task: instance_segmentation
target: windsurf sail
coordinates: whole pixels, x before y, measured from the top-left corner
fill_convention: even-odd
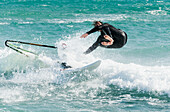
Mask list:
[[[15,51],[28,57],[29,57],[25,52],[33,54],[37,56],[38,56],[38,54],[28,50],[22,48],[16,45],[12,44],[13,43],[17,44],[15,43],[19,44],[18,43],[20,44],[24,44],[37,46],[44,47],[52,48],[56,48],[58,47],[47,45],[38,44],[25,42],[10,40],[6,40],[5,43],[5,45]]]

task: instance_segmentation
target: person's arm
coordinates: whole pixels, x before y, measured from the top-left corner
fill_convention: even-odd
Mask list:
[[[105,46],[112,45],[114,41],[110,36],[106,35],[104,35],[104,38],[110,41],[108,42],[101,42],[101,44]]]
[[[98,31],[99,28],[98,27],[94,27],[94,28],[82,35],[80,38],[85,38],[90,34],[95,32]]]
[[[100,45],[98,44],[100,43],[96,42],[84,52],[84,54],[88,54],[92,52],[94,50]]]
[[[93,33],[97,31],[99,31],[99,26],[97,26],[95,27],[89,31],[85,33],[89,34]]]

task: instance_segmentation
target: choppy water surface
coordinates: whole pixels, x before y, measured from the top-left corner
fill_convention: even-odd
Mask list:
[[[4,1],[0,1],[0,89],[0,111],[8,112],[29,111],[35,112],[40,111],[48,111],[52,112],[61,111],[133,111],[170,111],[170,55],[170,30],[169,25],[170,21],[169,10],[170,2],[167,0],[158,1],[154,0],[148,1],[141,1],[137,0],[133,1],[116,0],[72,1],[47,1],[21,1]],[[128,43],[122,49],[105,49],[99,47],[89,55],[82,54],[97,38],[99,33],[90,34],[86,39],[80,39],[80,36],[92,28],[91,23],[96,20],[99,20],[110,24],[127,32],[128,36]],[[57,46],[58,49],[43,48],[34,46],[22,45],[20,47],[40,54],[39,58],[31,57],[29,58],[6,47],[4,43],[7,39]],[[101,65],[94,71],[89,71],[70,74],[64,74],[60,71],[60,67],[57,60],[64,61],[75,68],[97,60],[102,60]],[[62,49],[62,43],[67,43],[67,49]]]

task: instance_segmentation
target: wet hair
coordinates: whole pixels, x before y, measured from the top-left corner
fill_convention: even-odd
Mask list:
[[[92,25],[94,26],[98,26],[96,25],[100,22],[102,24],[104,23],[100,21],[94,21]]]

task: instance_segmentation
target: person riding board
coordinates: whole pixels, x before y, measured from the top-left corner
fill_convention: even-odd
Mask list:
[[[97,31],[100,31],[101,33],[101,34],[98,38],[96,42],[85,51],[84,54],[88,54],[92,52],[94,50],[99,46],[107,48],[120,48],[124,46],[127,42],[127,34],[123,31],[120,29],[118,29],[107,23],[103,23],[100,21],[94,21],[94,28],[82,35],[80,38],[84,38],[88,36],[88,35]]]

